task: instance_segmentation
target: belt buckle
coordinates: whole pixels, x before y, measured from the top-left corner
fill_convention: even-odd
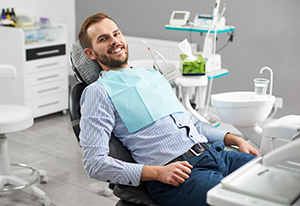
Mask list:
[[[198,156],[204,152],[202,151],[198,153],[196,151],[191,148],[190,147],[190,151],[196,156]]]
[[[207,146],[205,145],[203,146],[199,143],[196,144],[200,147],[200,152],[198,153],[192,148],[188,149],[196,156],[198,156],[204,152],[207,148]]]

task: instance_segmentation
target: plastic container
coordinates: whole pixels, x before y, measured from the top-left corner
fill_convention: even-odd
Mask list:
[[[254,81],[255,91],[255,95],[259,97],[262,97],[266,95],[267,90],[269,82],[269,80],[264,78],[256,78],[252,81]]]

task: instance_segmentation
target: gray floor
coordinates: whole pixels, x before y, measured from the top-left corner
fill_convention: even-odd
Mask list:
[[[36,183],[35,185],[44,190],[51,200],[53,206],[110,206],[115,205],[118,200],[116,196],[105,197],[103,194],[104,189],[107,188],[107,184],[89,178],[83,169],[82,160],[82,154],[74,134],[71,128],[68,114],[57,113],[44,117],[35,119],[34,125],[29,129],[14,133],[7,134],[10,158],[12,163],[23,163],[28,164],[39,169],[46,170],[48,174],[48,183],[44,184]],[[11,192],[0,192],[0,206],[40,206],[38,199],[22,191],[13,191]]]

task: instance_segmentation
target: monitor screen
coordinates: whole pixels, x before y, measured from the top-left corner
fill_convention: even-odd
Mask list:
[[[185,15],[185,13],[175,13],[174,15],[174,19],[184,19]]]

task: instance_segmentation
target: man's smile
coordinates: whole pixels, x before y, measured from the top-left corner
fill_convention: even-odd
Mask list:
[[[116,54],[121,53],[124,49],[124,47],[120,45],[121,46],[119,46],[116,48],[114,48],[110,49],[108,53],[111,54]]]
[[[117,49],[111,52],[113,54],[118,52],[122,50],[122,48],[117,48]]]

